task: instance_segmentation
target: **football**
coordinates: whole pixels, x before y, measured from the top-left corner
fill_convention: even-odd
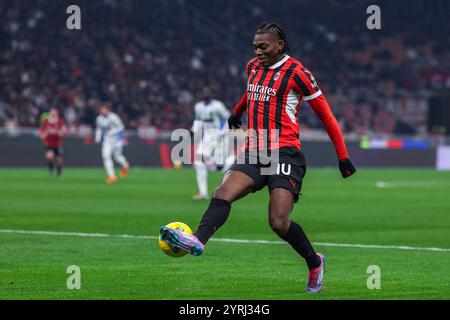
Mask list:
[[[187,254],[187,252],[179,248],[170,245],[159,236],[158,240],[160,249],[166,254],[172,257],[181,257]],[[184,223],[180,222],[173,222],[168,224],[167,223],[166,227],[174,229],[176,229],[185,233],[191,234],[193,233],[189,226]]]

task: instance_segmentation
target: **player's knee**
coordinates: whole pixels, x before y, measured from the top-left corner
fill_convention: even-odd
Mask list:
[[[223,185],[219,185],[214,191],[212,197],[222,199],[227,201],[232,202],[233,199],[231,190],[225,186]]]
[[[287,233],[289,228],[289,218],[281,215],[271,215],[269,218],[269,223],[271,228],[275,233],[279,235],[283,235]]]
[[[204,162],[197,160],[195,160],[194,163],[194,168],[196,169],[200,169],[204,167],[205,166]]]
[[[103,159],[110,158],[112,157],[113,153],[112,151],[107,148],[102,148],[101,154]]]

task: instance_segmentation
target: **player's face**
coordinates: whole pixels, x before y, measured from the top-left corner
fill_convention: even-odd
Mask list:
[[[57,110],[52,108],[52,109],[49,110],[49,113],[52,118],[56,118],[58,116],[58,112]]]
[[[208,88],[204,88],[202,92],[202,96],[204,100],[208,101],[212,99],[213,95],[212,90]]]
[[[256,34],[254,38],[253,45],[256,56],[260,64],[264,67],[268,67],[276,63],[280,58],[282,56],[281,51],[284,45],[283,40],[278,39],[274,34],[270,33],[262,33],[260,34]]]
[[[109,109],[105,107],[101,107],[99,111],[100,114],[104,116],[108,115],[109,111]]]

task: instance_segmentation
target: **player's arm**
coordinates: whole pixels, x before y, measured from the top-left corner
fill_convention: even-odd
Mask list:
[[[114,136],[119,133],[123,131],[125,128],[124,124],[120,118],[116,115],[114,115],[112,119],[113,120],[112,124],[112,128],[108,133],[109,136]]]
[[[96,121],[95,138],[95,143],[99,143],[101,142],[102,130],[100,127],[99,122],[99,118],[97,118]]]
[[[335,147],[336,152],[339,160],[339,168],[343,177],[346,178],[352,175],[356,170],[349,158],[349,156],[343,136],[339,125],[328,103],[323,94],[313,99],[308,101],[309,104],[313,110],[318,116],[323,124],[327,132]]]
[[[201,118],[199,112],[199,104],[197,103],[194,107],[194,120],[191,130],[194,134],[200,132],[202,129],[202,123]]]
[[[230,115],[231,114],[229,110],[226,107],[224,103],[220,102],[217,111],[219,115],[222,120],[226,120]]]
[[[219,117],[220,117],[222,125],[221,129],[225,130],[226,128],[226,122],[228,118],[229,118],[231,114],[229,110],[226,107],[224,103],[220,102],[218,105],[217,112]]]
[[[312,75],[308,70],[303,68],[303,69],[294,75],[294,81],[298,88],[297,88],[311,107],[315,113],[319,118],[324,126],[330,138],[334,145],[339,162],[339,168],[343,177],[346,178],[352,175],[356,170],[349,158],[348,152],[340,127],[326,99],[317,84],[317,83]]]
[[[221,134],[227,134],[228,128],[228,127],[226,124],[231,114],[229,110],[228,110],[223,102],[219,102],[217,105],[216,113],[220,119],[221,125],[219,129]]]
[[[64,122],[64,121],[61,120],[60,130],[59,131],[59,135],[62,137],[66,136],[68,133],[68,129]]]

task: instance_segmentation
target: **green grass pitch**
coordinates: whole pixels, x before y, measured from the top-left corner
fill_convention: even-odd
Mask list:
[[[0,299],[450,299],[450,178],[450,174],[432,170],[360,169],[355,176],[345,180],[340,177],[337,169],[309,169],[305,178],[301,199],[294,209],[291,218],[301,223],[313,243],[384,245],[448,249],[440,251],[316,245],[316,249],[326,255],[325,291],[318,295],[305,294],[306,265],[288,245],[275,243],[238,243],[210,241],[203,256],[197,257],[170,258],[160,251],[156,240],[142,237],[94,236],[90,234],[157,236],[159,227],[172,221],[182,221],[195,228],[208,203],[191,201],[191,197],[196,191],[194,170],[133,169],[127,178],[114,185],[104,184],[104,171],[100,169],[67,169],[61,179],[49,178],[45,169],[0,169]],[[228,221],[216,234],[215,238],[280,241],[269,228],[267,214],[268,192],[263,190],[235,203]],[[81,269],[81,290],[67,290],[67,268],[75,264]],[[367,267],[376,264],[381,270],[381,289],[367,289]],[[221,174],[210,173],[210,191],[220,182]],[[27,231],[51,231],[55,234],[35,234]],[[70,231],[77,234],[61,234]]]

